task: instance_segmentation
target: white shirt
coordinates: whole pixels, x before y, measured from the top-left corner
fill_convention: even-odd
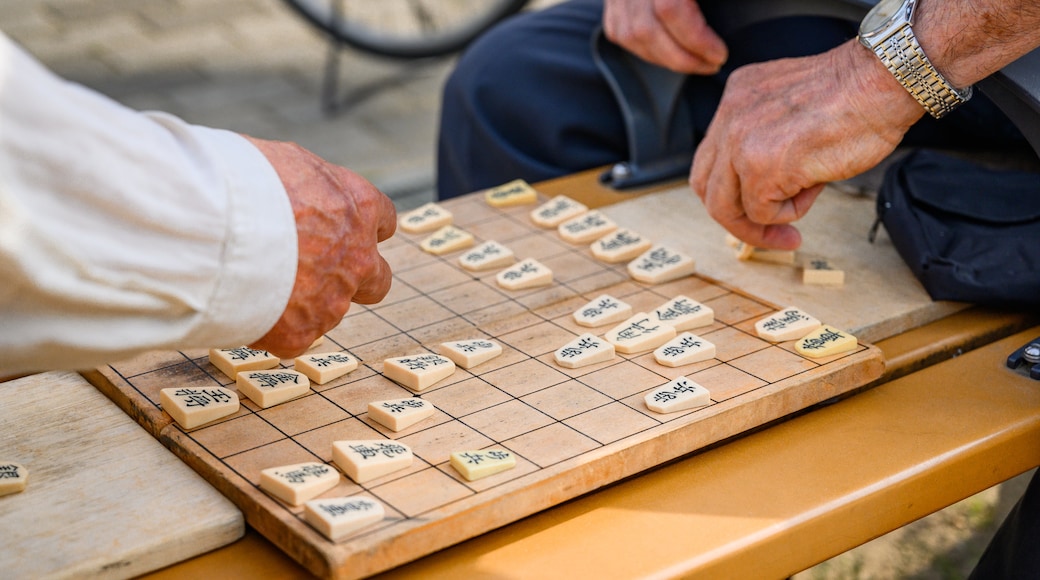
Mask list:
[[[135,112],[95,92],[54,76],[0,33],[0,374],[37,370],[87,368],[153,349],[239,346],[260,338],[274,325],[287,304],[295,278],[297,247],[295,221],[287,194],[273,167],[253,145],[236,133],[194,126],[166,114]]]

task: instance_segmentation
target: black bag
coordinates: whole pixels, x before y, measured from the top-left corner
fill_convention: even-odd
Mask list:
[[[886,172],[877,200],[878,221],[884,225],[896,249],[934,300],[949,300],[1000,306],[1040,308],[1040,173],[989,169],[971,161],[926,150],[918,150],[892,165]]]

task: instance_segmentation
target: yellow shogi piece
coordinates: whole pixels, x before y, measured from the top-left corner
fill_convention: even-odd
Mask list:
[[[467,481],[474,481],[515,467],[516,463],[515,456],[509,451],[502,449],[489,449],[485,450],[479,450],[452,452],[450,456],[450,463]]]
[[[826,325],[824,325],[800,339],[795,345],[795,350],[802,355],[818,358],[850,351],[855,349],[858,343],[857,338],[849,333]]]
[[[513,264],[515,261],[514,252],[507,247],[495,241],[487,241],[459,255],[459,265],[469,271],[480,271],[495,268],[499,268]]]
[[[658,284],[674,280],[695,273],[695,263],[693,259],[663,245],[656,245],[628,264],[627,269],[631,277],[638,281],[650,284]]]
[[[615,348],[613,344],[591,333],[585,333],[576,338],[554,352],[554,359],[559,366],[566,368],[578,368],[612,360],[615,355]]]
[[[359,365],[359,360],[346,352],[321,353],[309,354],[294,359],[294,369],[305,374],[313,383],[323,384],[340,377],[356,369]]]
[[[670,413],[708,405],[710,401],[710,393],[707,389],[685,377],[680,377],[653,390],[644,397],[645,403],[650,410],[660,413]]]
[[[532,288],[550,285],[553,280],[553,274],[551,270],[533,258],[528,258],[496,274],[496,281],[500,287],[510,290],[516,290]]]
[[[499,208],[520,205],[533,204],[537,202],[537,191],[532,188],[527,182],[521,179],[517,179],[507,183],[490,189],[485,192],[485,200],[491,206]]]
[[[652,246],[652,242],[634,231],[626,228],[622,228],[612,232],[593,242],[590,246],[590,250],[597,259],[609,263],[615,263],[632,260],[647,250]]]
[[[333,460],[351,480],[357,483],[362,483],[410,467],[414,456],[410,447],[402,442],[386,439],[380,440],[346,440],[333,442]]]
[[[782,264],[794,264],[796,255],[794,251],[775,250],[754,248],[749,259],[757,261]]]
[[[727,232],[724,238],[725,244],[730,247],[736,249],[742,244],[742,241],[731,233]]]
[[[304,518],[309,524],[331,540],[336,541],[352,532],[381,521],[384,517],[385,511],[381,503],[371,498],[359,496],[317,499],[306,502],[304,509]]]
[[[209,349],[209,360],[213,365],[230,378],[235,379],[238,372],[253,370],[271,369],[279,365],[280,359],[267,351],[254,349],[244,346],[236,348],[220,349]]]
[[[711,359],[716,356],[716,345],[698,336],[688,332],[684,332],[657,348],[653,353],[655,360],[663,366],[676,367]]]
[[[467,248],[473,245],[475,241],[473,235],[452,225],[448,225],[441,228],[422,241],[420,244],[421,249],[431,254],[440,255]]]
[[[617,225],[611,219],[601,212],[593,210],[563,222],[557,227],[559,236],[564,240],[571,243],[589,243],[617,229]]]
[[[437,382],[450,376],[456,371],[456,364],[450,359],[441,355],[428,353],[390,358],[384,360],[383,375],[416,392],[420,392],[428,388]]]
[[[309,462],[284,466],[268,468],[261,471],[259,486],[269,494],[293,506],[297,506],[336,486],[340,479],[339,472],[325,463],[313,462]]]
[[[247,371],[238,374],[236,381],[237,389],[262,408],[267,408],[297,398],[307,393],[310,389],[310,382],[307,376],[300,372],[286,369]]]
[[[532,222],[540,227],[547,228],[552,228],[557,227],[560,223],[577,216],[583,214],[588,211],[588,207],[581,203],[571,198],[564,195],[558,195],[532,211],[530,215]]]
[[[740,241],[736,248],[736,257],[740,260],[747,260],[751,258],[757,248],[749,244]]]
[[[442,354],[448,357],[457,365],[465,369],[469,369],[494,358],[502,354],[503,350],[498,342],[488,339],[471,339],[445,342],[440,345]]]
[[[29,474],[28,470],[22,464],[11,462],[0,462],[0,496],[22,492],[26,488]]]
[[[844,284],[845,274],[843,270],[836,269],[825,259],[814,259],[807,262],[803,268],[803,284],[841,286]]]
[[[631,305],[624,302],[607,294],[602,294],[574,312],[573,317],[576,323],[582,326],[591,327],[618,323],[630,317],[633,311]]]
[[[453,220],[453,216],[451,212],[436,203],[431,202],[403,214],[399,218],[399,226],[402,231],[413,234],[430,232],[451,224]]]
[[[680,295],[657,308],[650,313],[659,321],[672,326],[679,332],[695,328],[711,325],[714,321],[714,313],[713,309],[686,296]]]
[[[428,401],[413,397],[370,402],[367,408],[368,415],[374,421],[396,432],[403,430],[433,415],[436,409],[434,405]]]
[[[675,328],[669,325],[655,321],[653,317],[645,313],[639,313],[613,328],[604,335],[605,339],[612,344],[618,352],[629,354],[652,350],[660,346],[675,337],[677,333]]]
[[[237,393],[230,389],[219,387],[173,387],[160,390],[160,403],[163,409],[184,429],[191,429],[196,427],[236,413],[240,407],[240,401]]]
[[[821,326],[820,321],[795,307],[789,307],[756,322],[755,329],[759,337],[772,342],[780,342],[800,339]]]

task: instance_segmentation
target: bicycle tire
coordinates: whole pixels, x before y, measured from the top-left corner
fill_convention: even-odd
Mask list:
[[[338,1],[343,5],[350,4],[350,0],[284,0],[291,8],[314,26],[338,41],[357,49],[371,54],[393,58],[412,59],[447,55],[460,51],[482,33],[503,19],[520,11],[530,0],[476,0],[477,9],[455,10],[462,17],[451,20],[451,27],[439,28],[432,33],[422,31],[396,35],[390,34],[385,30],[374,28],[352,18],[351,6],[345,6],[341,14],[337,15],[334,3]],[[385,11],[394,9],[396,3],[389,0],[358,0],[355,4],[364,3],[367,10]],[[414,11],[427,7],[422,0],[398,0],[396,7],[404,2]],[[431,0],[431,4],[439,7],[436,11],[443,12],[445,5],[452,4],[444,0]],[[401,26],[401,18],[394,22]]]

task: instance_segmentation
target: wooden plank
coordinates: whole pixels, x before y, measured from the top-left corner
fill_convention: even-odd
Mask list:
[[[154,570],[233,542],[244,534],[244,520],[240,511],[76,373],[52,372],[20,378],[0,385],[0,460],[21,463],[31,472],[26,491],[0,498],[0,520],[3,526],[0,556],[7,578],[128,577]]]

